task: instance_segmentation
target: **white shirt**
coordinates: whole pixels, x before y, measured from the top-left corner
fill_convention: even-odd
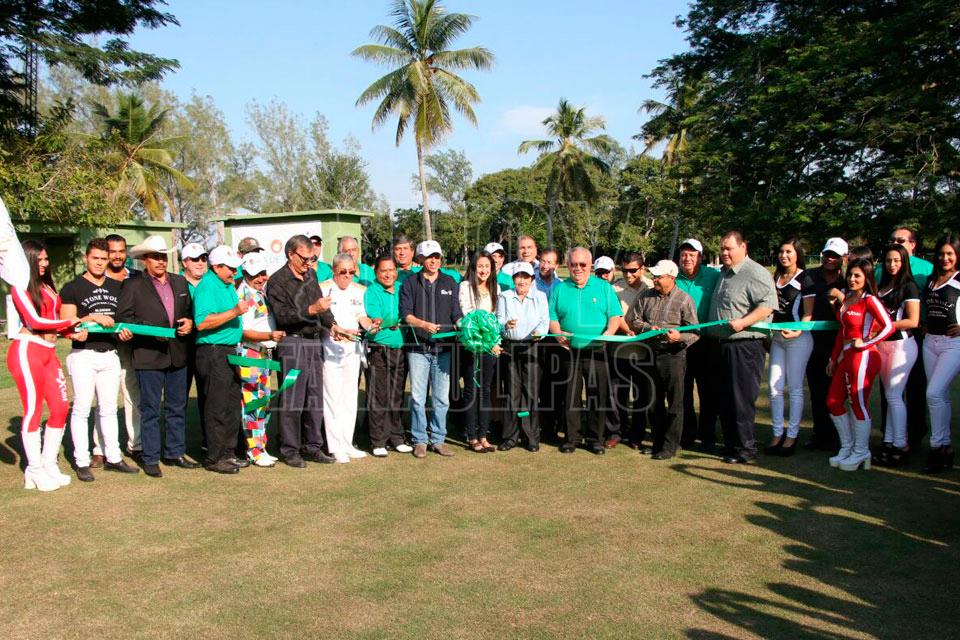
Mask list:
[[[549,303],[543,292],[532,287],[522,302],[515,290],[502,291],[499,295],[496,314],[497,318],[504,330],[504,336],[511,340],[530,340],[534,333],[542,336],[549,332]],[[513,329],[506,329],[505,324],[511,320],[516,320],[518,325]]]
[[[477,309],[493,312],[493,300],[488,289],[486,292],[481,291],[479,299],[475,298],[472,288],[469,282],[465,280],[459,284],[459,293],[458,295],[461,312],[465,315]]]
[[[334,284],[322,287],[322,293],[331,298],[331,305],[330,310],[334,317],[335,323],[342,328],[352,330],[360,330],[359,318],[365,316],[364,301],[364,294],[367,287],[351,281],[345,290]],[[360,354],[361,343],[348,340],[334,341],[332,337],[328,336],[323,339],[325,357],[337,359]]]

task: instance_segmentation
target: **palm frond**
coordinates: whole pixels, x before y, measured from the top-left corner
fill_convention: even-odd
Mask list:
[[[383,45],[371,44],[367,44],[356,48],[351,54],[352,55],[377,64],[386,64],[403,65],[408,63],[412,59],[412,55],[398,48]]]
[[[521,143],[518,148],[518,154],[524,154],[533,149],[534,149],[542,153],[546,153],[554,150],[556,142],[552,140],[528,140]]]
[[[469,48],[449,51],[437,51],[431,55],[431,63],[433,67],[447,69],[470,69],[485,70],[492,67],[495,59],[494,53],[483,47],[473,47]]]
[[[475,16],[462,13],[438,14],[426,36],[424,44],[432,51],[441,51],[445,49],[455,40],[469,30],[475,20]]]
[[[411,42],[398,30],[388,26],[382,25],[377,25],[370,31],[370,37],[384,45],[403,51],[411,55],[416,55],[416,50]]]

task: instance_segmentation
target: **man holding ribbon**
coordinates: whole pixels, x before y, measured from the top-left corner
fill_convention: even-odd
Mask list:
[[[192,469],[200,466],[185,456],[185,411],[188,392],[186,368],[190,335],[193,329],[193,306],[186,281],[182,276],[167,272],[168,259],[173,250],[161,236],[150,236],[142,243],[131,248],[130,255],[143,261],[146,270],[141,275],[125,280],[121,288],[116,318],[120,322],[157,328],[165,333],[174,328],[173,337],[122,332],[118,336],[121,341],[130,341],[132,348],[132,364],[135,369],[140,392],[141,436],[143,445],[142,464],[145,473],[152,477],[163,477],[159,465],[161,457],[161,399],[163,408],[166,437],[163,441],[164,464]]]
[[[662,260],[649,270],[655,286],[645,290],[639,295],[627,314],[627,322],[637,334],[653,330],[668,330],[647,343],[655,355],[652,376],[654,383],[654,409],[653,460],[665,460],[675,456],[679,447],[683,426],[683,399],[686,362],[686,349],[697,341],[699,336],[693,331],[677,331],[679,327],[696,325],[698,321],[695,306],[690,296],[675,285],[679,270],[674,261]]]
[[[551,334],[565,334],[557,339],[560,343],[571,348],[570,376],[566,381],[566,400],[568,412],[565,442],[560,447],[561,453],[573,453],[579,444],[583,417],[593,403],[598,414],[589,426],[590,434],[588,444],[591,451],[598,455],[604,454],[603,433],[605,412],[610,411],[609,379],[606,352],[602,342],[596,342],[591,338],[615,334],[623,316],[617,296],[609,283],[591,275],[592,253],[584,247],[574,247],[568,254],[567,262],[571,276],[554,289],[549,300]],[[586,388],[586,406],[582,398]]]

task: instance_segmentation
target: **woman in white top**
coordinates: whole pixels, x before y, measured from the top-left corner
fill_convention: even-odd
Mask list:
[[[360,329],[373,332],[379,329],[379,323],[374,322],[365,314],[364,299],[366,287],[353,281],[358,266],[349,254],[339,253],[334,258],[332,266],[333,278],[319,284],[322,294],[331,298],[330,310],[336,320],[330,335],[324,338],[323,388],[324,424],[329,452],[338,463],[348,463],[352,459],[366,457],[365,453],[354,446],[353,437],[358,407],[358,386],[361,358]]]
[[[497,356],[489,353],[475,354],[464,350],[465,355],[463,372],[465,380],[463,397],[465,409],[464,433],[470,449],[478,453],[492,452],[496,450],[487,440],[492,409],[491,398]],[[459,286],[459,302],[463,316],[477,309],[495,313],[499,290],[492,256],[484,250],[473,255],[464,279]]]

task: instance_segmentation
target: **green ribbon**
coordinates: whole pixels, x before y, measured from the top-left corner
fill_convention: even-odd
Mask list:
[[[839,324],[834,321],[800,321],[796,322],[775,323],[761,322],[752,325],[750,329],[761,331],[779,331],[788,330],[811,331],[834,330],[839,329]]]
[[[125,329],[129,330],[132,334],[153,337],[174,339],[176,335],[176,328],[126,323],[117,323],[112,327],[106,327],[94,322],[85,322],[79,324],[77,328],[80,330],[85,330],[91,333],[115,334]]]
[[[236,366],[253,367],[268,369],[272,371],[281,371],[281,364],[275,360],[263,358],[255,358],[236,355],[228,355],[228,363]]]
[[[249,413],[255,411],[264,407],[268,406],[272,399],[295,384],[301,372],[299,369],[291,369],[285,376],[279,387],[272,393],[260,398],[255,399],[244,405],[244,412]]]
[[[529,416],[531,412],[527,411],[521,411],[516,414],[518,418],[524,418]]]

